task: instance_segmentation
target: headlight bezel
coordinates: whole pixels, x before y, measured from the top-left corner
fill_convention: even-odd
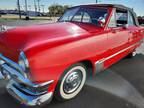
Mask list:
[[[28,73],[29,71],[29,63],[27,58],[24,52],[22,51],[21,51],[18,59],[18,63],[20,67],[21,67],[24,72]]]

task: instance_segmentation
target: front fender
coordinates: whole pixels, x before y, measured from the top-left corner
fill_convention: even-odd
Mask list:
[[[81,61],[88,60],[94,65],[96,60],[98,60],[101,56],[99,55],[106,51],[105,50],[103,46],[104,44],[102,39],[98,39],[102,37],[107,40],[106,35],[100,35],[98,36],[92,36],[84,39],[78,40],[71,42],[55,46],[50,48],[50,47],[45,45],[32,48],[25,52],[28,58],[30,66],[30,71],[31,71],[30,75],[34,82],[41,83],[41,82],[45,82],[49,80],[54,80],[54,82],[51,86],[49,90],[54,90],[57,83],[60,77],[64,71],[66,69],[73,64]]]

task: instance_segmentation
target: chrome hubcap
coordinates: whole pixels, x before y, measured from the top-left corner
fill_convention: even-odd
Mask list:
[[[77,90],[77,87],[78,89],[82,81],[82,74],[80,70],[76,70],[76,71],[71,72],[66,78],[64,82],[64,86],[63,87],[64,91],[66,94],[70,94]]]
[[[134,52],[132,54],[133,57],[137,55],[136,54],[138,53]]]

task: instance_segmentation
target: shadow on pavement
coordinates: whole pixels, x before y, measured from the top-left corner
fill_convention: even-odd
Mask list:
[[[110,108],[135,108],[135,106],[125,101],[110,94],[100,90],[94,88],[89,86],[85,86],[81,93],[75,98],[69,101],[60,103],[61,102],[58,102],[54,100],[50,104],[43,107],[41,108],[95,108],[93,107],[102,108],[107,108],[105,107]],[[32,108],[30,107],[23,106],[18,103],[10,96],[6,93],[5,93],[1,95],[0,96],[0,108]]]

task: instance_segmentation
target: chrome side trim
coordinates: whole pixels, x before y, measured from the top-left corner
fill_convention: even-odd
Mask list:
[[[96,72],[98,73],[104,70],[104,66],[103,59],[101,60],[96,62],[95,64],[96,68]]]
[[[139,41],[141,42],[138,42],[120,51],[106,58],[104,58],[100,60],[99,59],[96,63],[95,61],[96,70],[96,73],[98,73],[104,70],[104,62],[122,53],[135,46],[138,44],[139,44],[143,41]]]

